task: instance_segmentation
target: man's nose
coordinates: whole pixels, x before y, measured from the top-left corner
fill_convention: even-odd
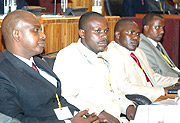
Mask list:
[[[40,30],[40,38],[42,39],[46,39],[46,35]]]

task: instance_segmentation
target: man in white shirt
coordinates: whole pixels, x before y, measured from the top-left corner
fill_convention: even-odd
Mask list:
[[[150,66],[155,72],[160,74],[164,76],[179,77],[180,77],[180,71],[173,62],[168,55],[166,51],[160,42],[165,32],[164,28],[165,26],[165,21],[163,17],[161,15],[157,14],[147,14],[143,19],[143,34],[140,35],[140,41],[139,48],[143,50],[146,55],[147,58]]]
[[[41,25],[37,17],[33,14],[27,11],[21,10],[17,10],[10,13],[3,19],[1,27],[2,33],[4,39],[4,43],[6,48],[3,53],[0,54],[0,112],[9,116],[13,118],[16,118],[22,122],[43,123],[66,123],[70,122],[75,123],[87,123],[101,122],[102,119],[98,119],[95,113],[94,113],[87,118],[84,117],[88,110],[82,111],[75,115],[76,112],[79,111],[76,107],[67,102],[65,98],[61,94],[61,83],[58,77],[52,71],[47,65],[46,63],[39,58],[35,56],[43,52],[43,49],[45,45],[45,41],[46,36],[42,31]]]
[[[120,93],[117,91],[122,91],[127,94],[140,94],[145,96],[149,98],[152,102],[162,95],[166,95],[165,94],[170,87],[168,87],[178,82],[179,77],[168,77],[160,76],[162,75],[156,73],[150,68],[146,57],[142,50],[138,48],[137,48],[139,44],[140,32],[138,25],[133,21],[128,19],[124,19],[119,21],[118,21],[115,26],[115,33],[114,31],[115,37],[115,41],[113,41],[108,45],[107,49],[108,50],[103,53],[103,57],[109,62],[110,66],[110,79],[112,83],[112,87],[115,91],[116,93]]]
[[[62,86],[62,95],[69,101],[74,105],[80,109],[83,109],[88,107],[90,111],[94,111],[99,113],[99,117],[104,117],[110,122],[117,122],[117,118],[120,122],[121,121],[120,117],[121,111],[126,114],[130,121],[135,110],[133,103],[125,98],[124,94],[120,95],[116,95],[113,91],[110,84],[108,80],[109,71],[104,61],[99,57],[98,53],[104,50],[108,43],[108,31],[109,29],[107,21],[104,16],[98,13],[94,12],[89,12],[82,15],[79,21],[79,34],[80,38],[77,43],[73,43],[67,47],[61,50],[57,55],[54,65],[53,71],[61,78]]]

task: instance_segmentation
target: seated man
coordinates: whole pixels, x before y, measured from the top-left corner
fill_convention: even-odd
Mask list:
[[[180,81],[178,77],[165,77],[160,75],[156,73],[150,68],[147,60],[145,55],[142,50],[136,47],[138,47],[140,35],[140,31],[138,26],[134,21],[127,19],[122,19],[116,23],[114,31],[115,37],[114,36],[115,41],[113,41],[108,45],[107,50],[102,54],[105,59],[109,62],[110,74],[110,78],[112,87],[118,94],[118,91],[122,91],[127,94],[140,94],[145,96],[149,98],[152,102],[162,95],[166,95],[165,94],[170,87],[168,87]]]
[[[109,29],[107,21],[104,16],[98,13],[94,12],[87,12],[80,17],[79,24],[79,34],[80,38],[77,43],[73,43],[67,47],[58,52],[57,56],[55,61],[53,71],[61,78],[62,86],[62,95],[69,101],[74,105],[80,109],[88,108],[93,111],[99,113],[99,117],[104,117],[110,122],[117,122],[121,121],[120,117],[121,111],[126,114],[129,119],[131,119],[134,113],[135,109],[132,102],[126,99],[124,95],[116,95],[113,91],[109,83],[108,78],[109,71],[107,67],[101,58],[98,54],[104,50],[108,43],[108,31]]]
[[[175,65],[168,55],[164,48],[160,42],[165,32],[164,28],[165,26],[165,21],[163,17],[161,15],[157,14],[146,14],[148,15],[144,16],[142,24],[143,26],[143,34],[140,35],[140,41],[139,48],[143,50],[146,55],[147,58],[150,66],[155,72],[160,74],[164,76],[178,77],[179,76],[180,78],[180,71]]]
[[[4,43],[6,48],[3,53],[0,54],[0,112],[1,112],[11,117],[19,119],[22,123],[64,123],[66,118],[71,118],[75,111],[79,111],[76,107],[67,102],[65,98],[61,96],[61,84],[59,79],[41,59],[33,56],[41,54],[45,45],[44,39],[46,38],[45,34],[40,30],[42,30],[41,25],[38,19],[32,13],[22,10],[16,10],[16,11],[9,13],[4,19],[1,26]],[[103,119],[97,120],[97,115],[93,114],[88,118],[82,117],[89,111],[85,110],[85,111],[80,112],[73,118],[71,120],[72,123],[90,123],[94,121],[100,122]],[[61,108],[62,110],[58,109]]]

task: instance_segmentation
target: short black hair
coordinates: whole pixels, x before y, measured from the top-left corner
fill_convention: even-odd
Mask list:
[[[146,14],[143,19],[142,21],[142,25],[144,29],[144,26],[149,24],[151,21],[152,23],[152,21],[154,17],[158,17],[164,19],[160,14],[154,13],[148,13],[150,14]]]
[[[103,17],[103,18],[105,17],[101,14],[96,12],[90,11],[91,12],[87,12],[82,15],[79,20],[79,23],[78,28],[80,29],[84,29],[86,25],[85,24],[88,19],[93,16],[98,17]]]
[[[134,21],[129,19],[122,19],[120,20],[115,24],[114,31],[115,32],[122,26],[126,23],[134,23]]]

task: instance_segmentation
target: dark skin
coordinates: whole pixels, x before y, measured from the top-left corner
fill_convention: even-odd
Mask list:
[[[43,52],[43,49],[45,45],[44,39],[46,38],[45,34],[42,32],[41,25],[38,19],[36,16],[29,12],[22,10],[18,10],[9,14],[8,15],[3,22],[2,27],[2,31],[5,41],[5,45],[7,50],[13,54],[29,59],[35,55],[37,55]],[[85,118],[84,115],[88,113],[88,110],[84,110],[86,111],[81,111],[75,116],[71,119],[71,122],[74,123],[96,123],[105,122],[107,121],[101,118],[99,120],[98,117],[96,115],[96,113],[92,113],[89,118]]]
[[[144,32],[143,34],[148,37],[152,39],[157,42],[160,42],[163,37],[165,32],[164,27],[165,29],[165,20],[162,18],[155,16],[154,16],[152,20],[150,20],[148,24],[144,26]],[[180,84],[180,79],[178,79],[178,83],[176,84]],[[165,88],[165,92],[167,93],[167,90],[169,90]]]
[[[140,31],[138,25],[134,22],[135,23],[127,22],[122,25],[118,27],[120,27],[120,29],[118,29],[115,33],[115,39],[116,43],[117,43],[124,47],[130,51],[135,51],[139,44],[140,35]],[[168,86],[170,87],[165,87],[164,89],[166,95],[168,90],[169,89],[173,87],[174,86]],[[176,83],[176,85],[180,84],[180,80],[179,78],[178,83]],[[160,42],[160,39],[158,38],[156,39],[159,39]],[[156,36],[158,37],[160,36]]]
[[[162,18],[155,16],[153,18],[149,23],[149,24],[144,26],[144,32],[143,34],[148,37],[152,39],[157,42],[161,41],[162,38],[165,32],[164,27],[165,29],[165,20]]]
[[[86,26],[84,26],[84,29],[80,29],[79,32],[79,34],[82,40],[82,44],[92,51],[97,54],[98,53],[104,51],[108,43],[108,34],[109,28],[106,19],[102,17],[90,17],[86,23],[85,22]],[[104,111],[102,111],[99,115],[100,118],[104,118],[107,119],[108,123],[119,123],[118,119],[117,119],[111,115]],[[130,121],[132,118],[135,110],[134,106],[130,106],[127,108],[126,115],[127,113],[127,117]]]
[[[73,123],[102,123],[107,122],[107,120],[100,118],[99,120],[96,113],[92,113],[88,118],[83,117],[86,116],[84,115],[88,113],[88,110],[83,110],[85,111],[81,111],[72,118],[71,121]]]
[[[109,37],[108,33],[109,29],[106,19],[101,17],[90,17],[86,23],[86,25],[84,29],[80,29],[79,32],[79,34],[82,40],[82,44],[92,51],[97,54],[98,53],[103,51],[106,47],[108,43],[108,35]]]

